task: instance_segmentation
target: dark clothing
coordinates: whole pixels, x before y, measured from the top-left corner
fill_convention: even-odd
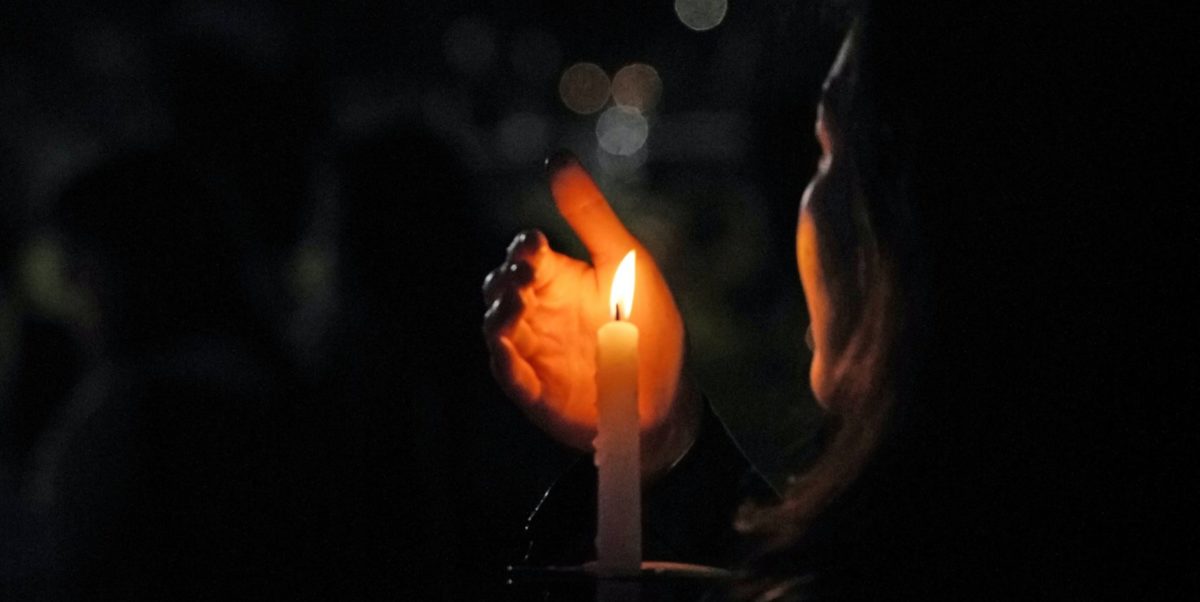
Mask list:
[[[669,473],[643,491],[643,559],[728,567],[740,556],[739,537],[733,526],[734,515],[740,504],[749,499],[773,499],[779,496],[765,479],[748,461],[716,414],[705,403],[705,416],[696,441],[683,458],[672,467]],[[527,545],[519,564],[533,567],[580,565],[595,558],[597,471],[590,457],[584,457],[572,466],[546,493],[530,517],[526,527]],[[516,583],[517,598],[549,590],[549,600],[594,600],[590,583],[533,583]],[[649,597],[643,588],[643,601],[664,599],[677,600],[697,599],[710,589],[710,582],[669,584]]]

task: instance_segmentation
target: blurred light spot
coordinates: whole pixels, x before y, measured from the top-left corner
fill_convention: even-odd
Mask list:
[[[35,310],[46,315],[88,325],[95,317],[95,308],[69,275],[69,262],[62,241],[44,234],[37,236],[23,249],[19,266],[19,285]]]
[[[333,285],[334,269],[334,261],[328,250],[314,244],[306,244],[299,248],[292,259],[290,269],[289,279],[293,295],[302,300],[308,300],[316,298],[328,293]]]
[[[640,168],[645,164],[647,157],[647,148],[643,145],[640,149],[630,155],[619,155],[606,152],[598,153],[597,161],[604,174],[626,180],[638,176]]]
[[[612,81],[612,95],[615,102],[620,105],[636,108],[644,113],[654,109],[662,93],[662,82],[656,70],[647,64],[635,63],[626,66],[617,72]]]
[[[633,154],[643,147],[648,136],[648,122],[639,110],[631,107],[615,106],[607,109],[598,120],[596,128],[597,139],[602,149],[612,154],[626,156]]]
[[[552,35],[539,30],[527,30],[517,35],[513,43],[510,58],[515,73],[522,79],[531,84],[539,85],[551,79],[561,62],[561,54],[558,43]]]
[[[674,8],[679,19],[688,27],[697,31],[703,31],[718,27],[725,17],[727,9],[727,0],[675,0]]]
[[[26,250],[22,267],[21,279],[24,290],[35,306],[41,308],[56,307],[62,303],[65,297],[66,271],[66,261],[62,246],[55,240],[44,236],[40,236],[31,242]]]
[[[515,163],[527,163],[536,162],[545,157],[548,140],[548,126],[545,120],[537,115],[523,112],[513,114],[505,118],[498,127],[496,141],[499,153],[509,160]]]
[[[447,60],[453,67],[468,75],[475,76],[484,73],[491,65],[495,58],[495,34],[493,28],[481,19],[476,17],[462,17],[450,26],[443,41]]]
[[[597,65],[590,63],[576,63],[567,69],[563,74],[559,83],[559,93],[562,100],[567,107],[578,114],[590,114],[598,111],[603,108],[608,99],[610,92],[610,82],[606,73]]]

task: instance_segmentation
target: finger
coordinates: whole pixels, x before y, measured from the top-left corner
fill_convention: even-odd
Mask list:
[[[552,281],[561,270],[582,262],[555,252],[551,249],[544,234],[540,230],[532,229],[520,233],[509,246],[509,255],[510,261],[525,261],[532,269],[532,278],[528,283],[536,290],[540,290]],[[588,266],[584,265],[578,266],[582,268]]]
[[[510,244],[507,249],[507,256],[508,260],[523,260],[536,255],[541,251],[548,248],[547,240],[544,234],[540,231],[536,229],[529,229],[518,233]]]
[[[544,249],[549,250],[544,234],[534,228],[518,233],[506,248],[506,261],[486,275],[483,283],[482,290],[485,303],[490,305],[495,299],[500,291],[513,280],[512,276],[517,276],[517,284],[523,284],[527,283],[524,277],[532,275],[524,273],[526,268],[514,265],[525,261],[529,258],[537,257],[540,251]]]
[[[503,294],[505,290],[526,286],[534,280],[534,268],[525,261],[512,262],[508,261],[492,271],[485,277],[482,287],[482,292],[485,304],[490,305]]]
[[[525,309],[537,301],[532,298],[532,293],[524,290],[508,289],[496,301],[485,315],[483,329],[485,337],[490,340],[502,337],[508,339],[518,353],[523,357],[531,357],[538,353],[541,340],[541,336],[524,317]]]
[[[527,320],[522,317],[517,317],[505,331],[504,336],[512,345],[518,354],[524,358],[530,358],[538,355],[540,337]]]
[[[492,338],[508,335],[524,308],[524,304],[520,295],[514,288],[507,288],[492,303],[484,316],[483,331],[486,338]]]
[[[593,180],[574,155],[567,151],[558,151],[547,162],[552,193],[559,211],[587,248],[595,265],[616,263],[631,249],[637,247],[637,241],[623,225]]]
[[[540,380],[529,364],[517,353],[511,341],[504,336],[489,340],[489,348],[491,355],[490,367],[494,377],[506,395],[520,403],[531,404],[540,398],[542,386]]]

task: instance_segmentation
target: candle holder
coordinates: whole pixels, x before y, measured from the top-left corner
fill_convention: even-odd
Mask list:
[[[600,602],[690,602],[702,599],[706,594],[724,589],[733,578],[733,573],[725,569],[695,564],[661,561],[642,561],[639,572],[623,574],[604,574],[595,562],[569,566],[511,566],[507,568],[508,582],[513,594],[509,599],[514,601],[531,600],[554,602],[594,600]]]

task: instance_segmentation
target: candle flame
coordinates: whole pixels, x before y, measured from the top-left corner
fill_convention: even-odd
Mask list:
[[[616,320],[629,319],[632,310],[635,285],[635,271],[636,257],[635,250],[630,250],[623,259],[616,270],[611,289],[610,300],[610,310]]]

